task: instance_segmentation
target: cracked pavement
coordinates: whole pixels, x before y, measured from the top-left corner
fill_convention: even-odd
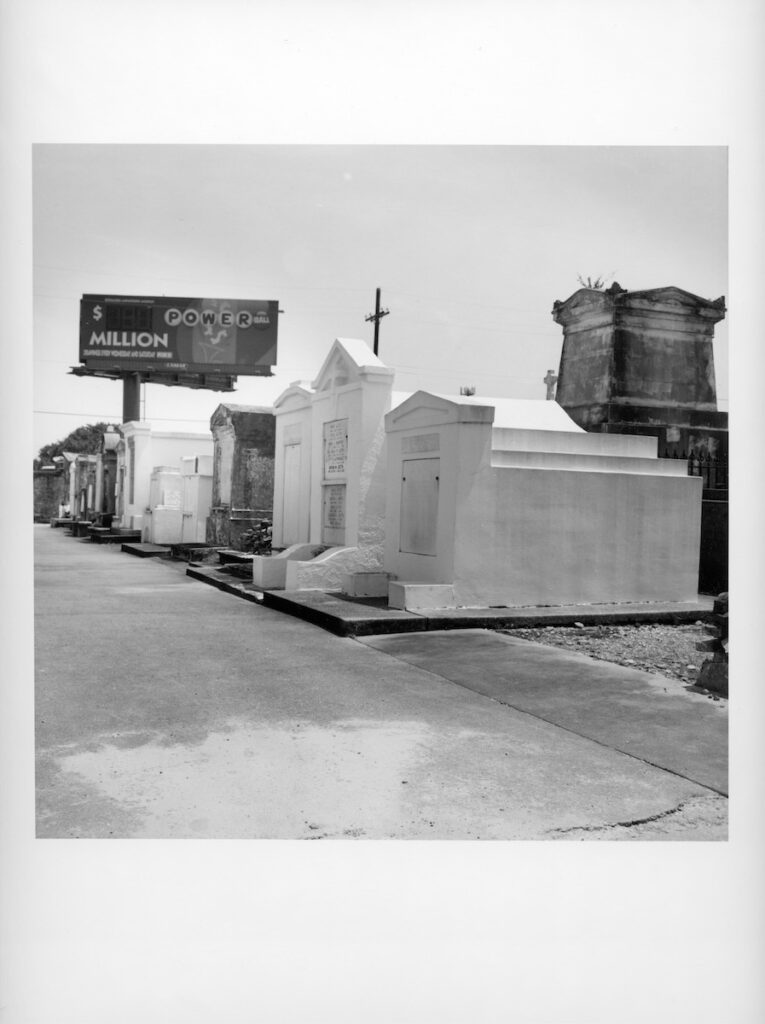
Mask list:
[[[692,693],[669,694],[645,673],[623,668],[616,677],[607,664],[564,652],[540,653],[535,644],[480,630],[348,639],[188,579],[181,563],[142,559],[41,526],[35,528],[37,837],[118,838],[383,839],[718,840],[727,838],[727,708]],[[535,665],[544,668],[535,685]]]

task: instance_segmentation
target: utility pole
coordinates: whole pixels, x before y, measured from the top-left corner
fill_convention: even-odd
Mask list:
[[[390,314],[388,309],[382,310],[380,309],[381,290],[378,286],[376,290],[376,302],[375,313],[365,317],[365,322],[374,321],[374,337],[373,352],[377,357],[379,346],[379,323],[383,316]]]
[[[140,421],[141,417],[140,408],[140,397],[141,377],[141,373],[125,373],[122,375],[123,385],[123,423],[134,421]]]

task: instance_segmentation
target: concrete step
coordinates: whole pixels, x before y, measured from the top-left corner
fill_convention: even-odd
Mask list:
[[[230,562],[216,566],[218,572],[226,576],[244,580],[251,582],[253,581],[252,567],[250,563]]]
[[[122,551],[129,554],[142,558],[159,557],[169,557],[170,553],[170,547],[146,542],[131,543],[122,543]]]
[[[351,597],[341,593],[315,590],[277,591],[263,588],[263,603],[267,606],[309,621],[341,636],[365,636],[402,631],[462,630],[480,628],[493,630],[550,626],[570,626],[577,622],[587,625],[616,625],[662,623],[679,624],[710,621],[712,598],[699,597],[698,603],[674,604],[636,604],[592,606],[500,608],[446,608],[409,611],[392,607],[385,598],[369,598]]]
[[[182,561],[210,562],[215,561],[219,552],[224,549],[223,546],[210,545],[205,543],[178,543],[169,545],[172,558]]]
[[[92,542],[103,544],[118,544],[136,542],[140,542],[142,536],[140,531],[123,531],[119,532],[111,532],[104,534],[93,534],[91,537]]]
[[[296,592],[263,590],[263,605],[306,620],[340,636],[357,636],[395,632],[422,631],[428,628],[427,620],[423,617],[406,611],[389,607],[384,599],[366,598],[346,598],[339,592],[328,592],[316,590],[305,590]]]
[[[254,554],[230,549],[218,550],[218,555],[219,563],[223,565],[228,564],[251,564],[253,560]]]

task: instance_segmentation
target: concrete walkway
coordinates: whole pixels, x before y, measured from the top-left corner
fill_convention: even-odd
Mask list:
[[[710,703],[680,687],[669,695],[640,673],[626,671],[482,631],[394,635],[366,640],[337,637],[291,615],[231,596],[189,578],[183,563],[133,558],[112,546],[100,546],[43,525],[35,528],[37,827],[39,837],[374,839],[725,839],[727,815],[724,780],[726,702]]]
[[[650,674],[551,647],[482,630],[368,638],[364,642],[374,648],[508,706],[693,781],[724,795],[728,794],[727,703],[714,702],[680,681]]]

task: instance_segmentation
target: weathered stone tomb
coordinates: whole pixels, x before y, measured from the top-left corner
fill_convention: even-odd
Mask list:
[[[273,509],[275,421],[273,409],[224,403],[217,407],[211,418],[210,424],[214,442],[214,458],[211,507],[207,523],[207,543],[218,546],[238,547],[242,534],[265,519],[271,520]]]
[[[572,418],[588,431],[650,435],[657,438],[659,454],[689,461],[689,470],[704,479],[701,530],[699,588],[707,594],[727,590],[728,502],[728,413],[718,410],[713,346],[715,327],[726,315],[725,297],[709,300],[675,286],[629,292],[616,283],[605,291],[583,288],[553,306],[552,317],[564,329],[556,399]]]
[[[564,330],[556,399],[578,425],[588,430],[633,433],[651,433],[659,439],[659,452],[680,444],[688,455],[695,448],[716,450],[721,445],[727,450],[727,414],[718,412],[713,347],[715,325],[726,316],[724,297],[711,301],[674,286],[629,292],[616,283],[605,291],[583,288],[553,306],[553,318]]]

